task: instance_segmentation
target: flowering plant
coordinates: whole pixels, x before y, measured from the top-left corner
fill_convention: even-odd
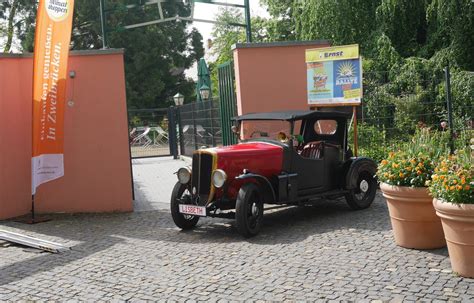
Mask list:
[[[390,152],[387,158],[382,160],[379,165],[377,175],[379,180],[390,185],[400,186],[421,187],[426,187],[426,181],[430,180],[433,173],[436,159],[447,153],[447,142],[445,138],[446,135],[438,132],[433,132],[428,128],[421,128],[415,134],[410,142],[403,144],[397,152]]]
[[[430,191],[433,197],[434,197],[447,202],[455,203],[474,204],[474,182],[473,177],[474,169],[472,163],[472,157],[470,153],[465,151],[458,151],[456,155],[452,155],[442,158],[435,168],[435,172],[432,176],[432,180],[428,182]]]
[[[431,159],[427,155],[420,153],[417,155],[410,155],[409,153],[402,151],[390,152],[388,158],[381,161],[379,165],[377,175],[380,181],[391,185],[417,187],[424,187],[427,180],[429,180],[434,170],[434,165]]]

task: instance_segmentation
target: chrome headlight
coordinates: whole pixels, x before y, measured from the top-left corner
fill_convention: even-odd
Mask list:
[[[227,175],[226,174],[223,170],[219,169],[218,169],[214,171],[212,175],[212,181],[213,185],[217,188],[221,188],[225,183],[227,179]]]
[[[191,178],[191,169],[187,167],[183,167],[178,170],[177,175],[178,179],[181,184],[188,184]]]

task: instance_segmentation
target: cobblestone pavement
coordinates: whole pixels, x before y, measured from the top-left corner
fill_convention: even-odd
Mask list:
[[[379,195],[372,207],[362,211],[350,211],[343,201],[326,201],[316,206],[284,209],[266,214],[261,234],[247,241],[238,235],[232,221],[211,219],[203,219],[194,231],[182,232],[175,227],[167,210],[103,215],[54,215],[53,221],[32,226],[11,222],[0,222],[0,228],[18,231],[71,245],[73,250],[58,255],[42,253],[12,245],[0,245],[0,301],[35,300],[57,300],[76,299],[90,301],[154,300],[159,299],[180,301],[189,300],[217,301],[221,299],[233,301],[252,300],[352,300],[359,301],[382,300],[443,300],[472,302],[474,298],[474,279],[459,278],[451,272],[446,249],[422,251],[399,248],[394,244],[386,206]]]

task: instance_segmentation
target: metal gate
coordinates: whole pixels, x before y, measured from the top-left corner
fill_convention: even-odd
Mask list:
[[[171,108],[159,108],[155,109],[128,110],[129,122],[129,140],[131,155],[132,158],[140,158],[166,156],[177,155],[176,138],[176,132],[175,111]]]
[[[199,102],[194,102],[178,107],[179,140],[180,144],[180,151],[181,155],[191,156],[195,150],[205,147],[213,147],[222,145],[221,124],[219,105],[218,99]]]
[[[237,115],[237,108],[235,88],[235,77],[233,61],[229,61],[219,65],[218,68],[218,82],[220,102],[220,110],[222,133],[222,141],[223,145],[229,145],[237,143],[237,137],[233,134],[231,129],[232,125],[231,119]]]

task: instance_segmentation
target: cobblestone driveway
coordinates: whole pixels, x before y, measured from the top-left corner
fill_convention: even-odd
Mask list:
[[[474,301],[474,280],[457,277],[451,273],[446,249],[423,251],[401,249],[394,244],[385,204],[379,196],[370,209],[356,212],[350,211],[344,202],[328,201],[314,207],[285,209],[267,215],[260,236],[245,241],[237,233],[231,221],[215,220],[202,220],[195,231],[182,232],[175,228],[168,212],[164,210],[126,214],[55,216],[53,221],[33,226],[7,222],[0,223],[0,227],[12,230],[21,229],[29,234],[42,234],[47,238],[73,245],[72,251],[57,255],[38,253],[15,246],[0,247],[0,300],[63,300],[72,298],[90,301],[103,300],[144,300],[169,299],[178,301],[191,300],[304,300],[312,301],[317,299],[369,301],[373,299],[386,300],[406,300],[431,299]]]

